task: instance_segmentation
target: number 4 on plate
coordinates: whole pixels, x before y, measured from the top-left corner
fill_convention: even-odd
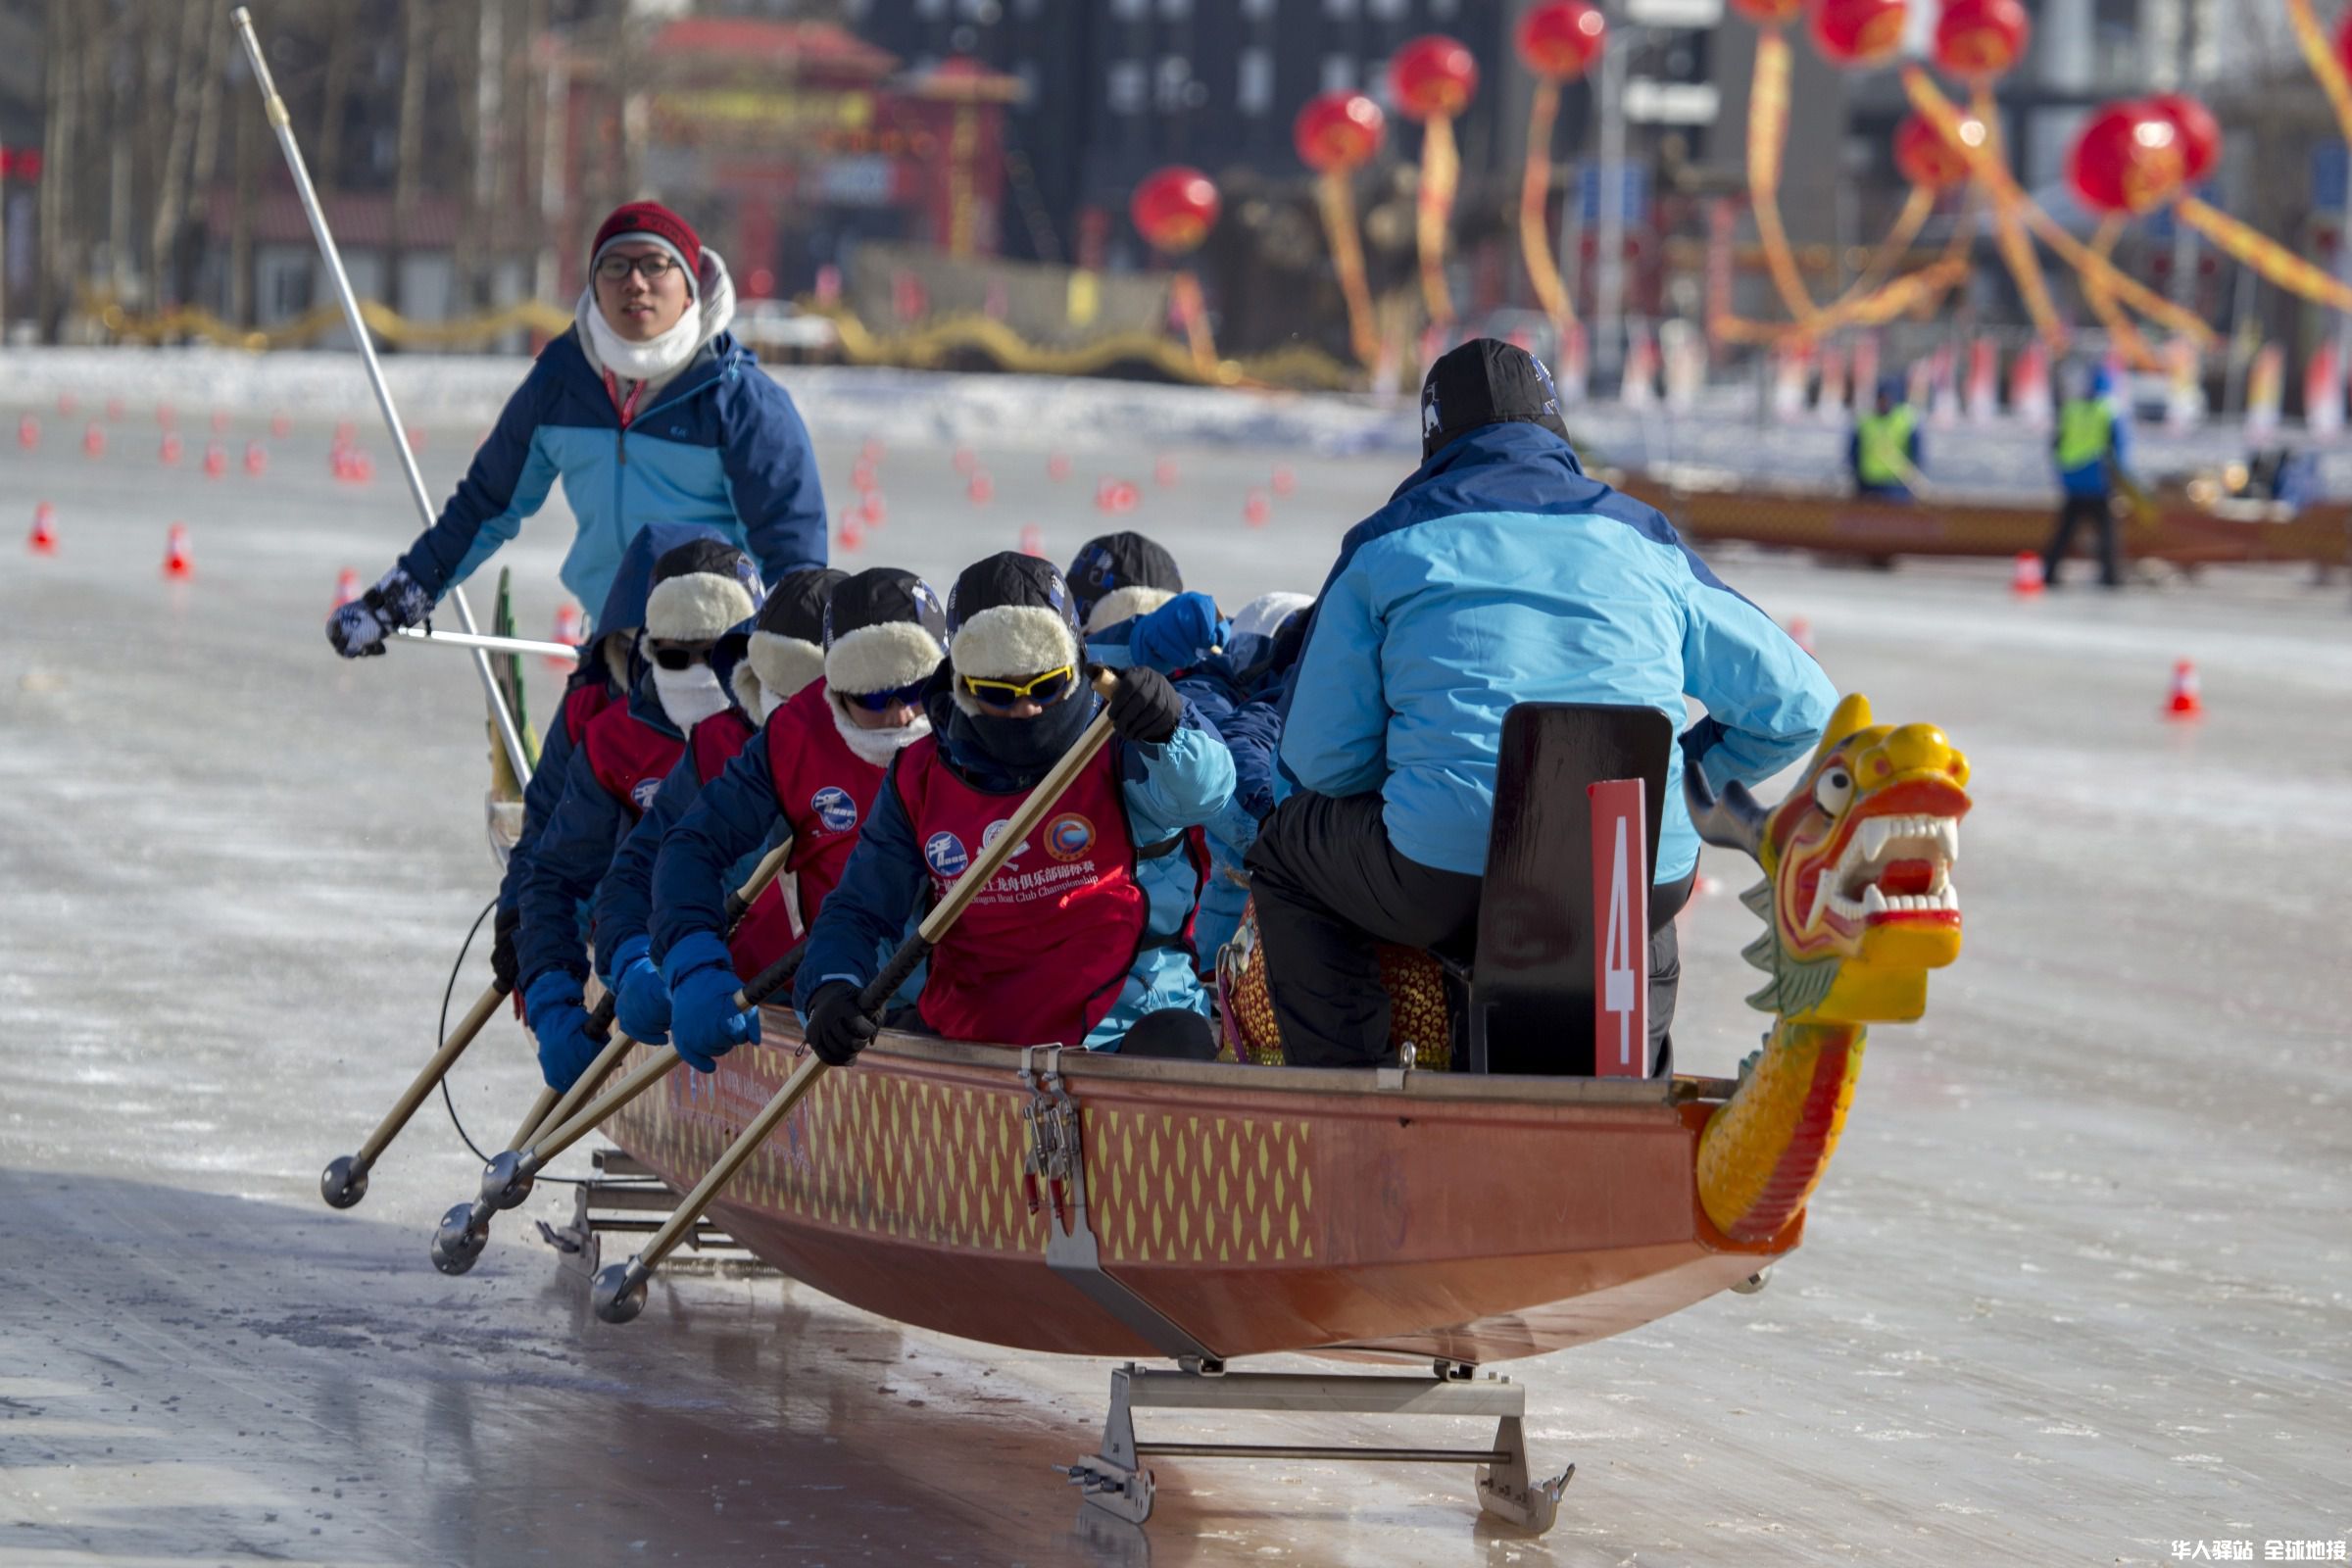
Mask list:
[[[1638,778],[1600,781],[1588,786],[1591,808],[1593,920],[1604,937],[1594,950],[1594,1069],[1597,1076],[1647,1077],[1649,1069],[1646,1018],[1648,868],[1646,864],[1645,782]]]

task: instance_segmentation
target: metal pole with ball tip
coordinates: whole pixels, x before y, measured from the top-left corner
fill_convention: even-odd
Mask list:
[[[294,135],[288,111],[274,84],[247,8],[240,6],[231,14],[264,98],[266,114],[284,154],[298,196],[338,297],[423,525],[430,528],[437,517],[374,351],[372,341]],[[498,687],[486,652],[476,647],[471,656],[494,720],[517,780],[527,786],[533,772],[520,734]],[[462,587],[452,586],[448,594],[466,634],[478,636],[478,628]]]
[[[891,998],[1002,867],[1011,859],[1111,735],[1107,710],[1098,716],[1038,784],[997,836],[859,993],[858,1007],[870,1018],[877,1018]],[[614,1325],[631,1321],[644,1309],[647,1278],[693,1228],[715,1198],[827,1070],[827,1064],[812,1055],[804,1060],[716,1160],[637,1255],[600,1270],[592,1286],[591,1303],[599,1318]],[[1116,677],[1107,670],[1097,673],[1094,689],[1106,698],[1116,690]],[[747,1010],[757,1003],[747,991],[734,998],[738,1007]]]

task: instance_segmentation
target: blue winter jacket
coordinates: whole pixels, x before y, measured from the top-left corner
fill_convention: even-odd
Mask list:
[[[2130,472],[2132,442],[2129,409],[2119,402],[2114,412],[2107,451],[2097,460],[2059,472],[2062,491],[2068,497],[2106,499],[2114,492],[2116,474]],[[2112,380],[2103,369],[2092,375],[2091,397],[2112,398]]]
[[[1319,599],[1288,702],[1280,758],[1299,786],[1335,797],[1380,791],[1391,844],[1409,859],[1472,876],[1484,873],[1503,717],[1515,702],[1645,704],[1682,722],[1689,694],[1708,709],[1671,757],[1655,881],[1674,883],[1693,870],[1698,843],[1683,804],[1681,769],[1692,758],[1718,791],[1732,778],[1754,786],[1810,749],[1834,708],[1836,692],[1817,664],[1759,609],[1722,583],[1656,511],[1586,476],[1567,442],[1532,423],[1479,427],[1442,448],[1396,490],[1390,503],[1349,532]]]
[[[1211,865],[1199,902],[1195,946],[1204,961],[1210,961],[1237,932],[1249,898],[1243,863],[1261,824],[1290,789],[1280,774],[1278,754],[1282,731],[1281,700],[1289,667],[1274,664],[1271,639],[1250,635],[1231,640],[1223,651],[1176,683],[1221,736],[1232,759],[1236,779],[1232,798],[1205,830]]]
[[[609,987],[615,981],[613,953],[630,938],[655,934],[656,871],[671,831],[692,811],[705,792],[691,747],[661,784],[646,811],[617,848],[591,901],[596,971]],[[715,871],[713,881],[726,892],[740,886],[768,846],[763,839]],[[650,956],[658,967],[668,947],[667,940],[653,940]],[[724,904],[717,906],[710,929],[719,935]],[[754,740],[737,758],[756,750],[764,761],[765,746]]]
[[[575,326],[549,342],[507,406],[436,521],[398,564],[436,597],[464,580],[539,511],[559,476],[579,530],[561,569],[561,579],[583,606],[603,603],[629,539],[653,518],[707,525],[753,556],[769,583],[797,568],[826,564],[827,514],[808,435],[789,396],[728,333],[720,332],[623,432],[612,400],[577,342]]]
[[[561,798],[570,757],[579,740],[564,721],[567,704],[560,699],[556,710],[556,717],[541,741],[539,760],[523,793],[523,824],[503,872],[497,905],[503,912],[519,908],[520,891],[534,848]],[[563,696],[568,698],[576,683],[607,680],[603,669],[582,670],[566,683]]]
[[[794,1003],[804,1015],[816,989],[834,979],[863,985],[875,975],[928,888],[928,870],[897,791],[894,762],[838,885],[828,897],[808,938],[808,953],[795,980]],[[1115,735],[1109,741],[1137,849],[1174,839],[1213,819],[1231,796],[1235,772],[1227,750],[1189,704],[1176,735],[1161,745],[1135,744]],[[1180,851],[1139,861],[1138,879],[1149,897],[1144,942],[1114,1005],[1083,1041],[1087,1049],[1115,1051],[1132,1024],[1149,1012],[1173,1007],[1208,1013],[1209,1000],[1195,971],[1193,954],[1177,939],[1192,913],[1199,890],[1190,863]],[[947,760],[979,789],[1007,790],[1016,786],[980,745],[940,682],[928,707]]]

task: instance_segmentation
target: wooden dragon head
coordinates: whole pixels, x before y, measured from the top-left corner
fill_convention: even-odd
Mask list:
[[[1928,971],[1953,962],[1962,947],[1961,914],[1950,873],[1957,858],[1959,819],[1970,809],[1968,760],[1932,724],[1875,725],[1867,699],[1856,693],[1841,700],[1801,780],[1779,805],[1767,811],[1736,781],[1716,798],[1694,765],[1685,768],[1686,789],[1693,820],[1706,842],[1747,852],[1762,865],[1766,879],[1740,897],[1768,928],[1742,955],[1769,978],[1749,1004],[1794,1023],[1910,1022],[1925,1010]]]

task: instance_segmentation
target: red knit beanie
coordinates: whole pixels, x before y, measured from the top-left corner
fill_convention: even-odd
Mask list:
[[[660,202],[644,201],[627,203],[615,209],[598,228],[593,244],[590,266],[592,272],[610,246],[623,242],[654,243],[667,250],[683,270],[689,294],[699,295],[699,269],[702,246],[697,232],[685,220]]]

